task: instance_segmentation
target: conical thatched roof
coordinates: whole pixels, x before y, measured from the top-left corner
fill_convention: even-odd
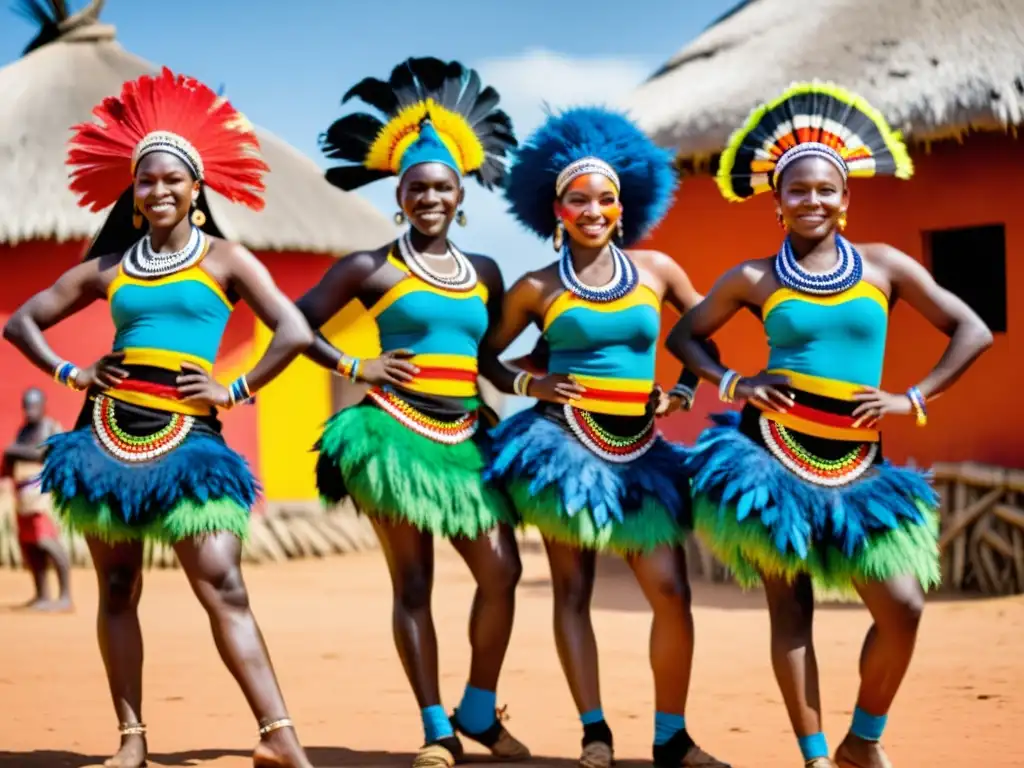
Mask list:
[[[916,141],[955,137],[967,130],[1003,130],[1024,122],[1024,0],[813,0],[797,4],[783,0],[747,0],[680,51],[628,98],[626,106],[660,145],[677,149],[681,157],[709,157],[719,152],[753,107],[798,80],[832,80],[864,96],[887,116],[894,126]]]
[[[69,17],[63,0],[25,3],[41,21],[44,9],[51,17],[23,57],[0,70],[0,91],[4,101],[0,117],[0,244],[35,239],[65,240],[91,238],[104,218],[79,207],[68,186],[65,160],[71,125],[90,119],[92,108],[105,97],[119,93],[123,82],[158,71],[158,67],[124,50],[115,40],[113,27],[98,22],[102,0],[93,0],[87,8]],[[313,161],[267,131],[257,128],[265,159],[272,170],[266,177],[266,208],[257,213],[209,191],[209,203],[223,235],[256,250],[316,252],[343,254],[380,245],[395,235],[392,223],[364,199],[329,185]]]

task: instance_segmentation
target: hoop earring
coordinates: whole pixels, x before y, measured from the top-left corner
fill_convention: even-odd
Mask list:
[[[463,227],[467,227],[468,220],[466,215],[464,211],[460,209],[456,215],[456,222],[459,226]]]
[[[190,217],[191,223],[195,226],[200,228],[207,222],[207,218],[204,212],[196,207],[194,207]]]
[[[553,248],[556,252],[560,252],[562,250],[564,242],[564,225],[560,219],[556,224],[553,236]]]
[[[848,222],[846,213],[844,210],[839,217],[837,222],[839,230],[841,231],[845,230]]]
[[[777,220],[779,227],[786,231],[786,226],[781,210],[777,210]]]
[[[394,214],[393,220],[396,226],[401,226],[405,223],[406,219],[404,212],[400,210]]]
[[[617,222],[617,233],[620,241],[624,240],[624,230],[623,217],[620,216]]]
[[[132,220],[133,227],[136,229],[141,229],[143,225],[143,216],[136,203],[133,207]]]

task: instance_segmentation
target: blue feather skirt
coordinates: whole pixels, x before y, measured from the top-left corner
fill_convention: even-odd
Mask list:
[[[878,581],[911,574],[927,589],[940,584],[937,511],[938,499],[926,473],[893,465],[881,457],[880,443],[862,444],[818,438],[776,426],[750,404],[741,411],[712,416],[715,425],[705,430],[687,453],[686,467],[692,478],[694,524],[699,536],[745,587],[758,583],[763,575],[791,580],[800,574],[809,574],[817,587],[833,592],[852,593],[855,583]]]
[[[540,403],[507,419],[493,429],[484,481],[500,484],[511,498],[522,523],[536,526],[545,537],[581,548],[625,554],[642,553],[663,545],[676,545],[684,541],[690,531],[689,496],[682,450],[657,434],[651,417],[606,417],[548,403]],[[599,435],[618,434],[635,436],[642,433],[644,437],[632,443],[632,457],[628,448],[613,456],[607,453],[612,446],[602,443]]]
[[[257,483],[245,459],[225,445],[216,416],[192,417],[126,403],[98,393],[89,394],[73,431],[53,436],[46,443],[41,485],[51,496],[65,526],[84,535],[111,542],[153,539],[170,543],[224,530],[244,539],[248,531],[249,514],[258,492]]]

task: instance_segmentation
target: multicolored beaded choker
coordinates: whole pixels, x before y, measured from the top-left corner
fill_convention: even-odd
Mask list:
[[[129,434],[117,424],[115,410],[115,400],[103,395],[97,395],[94,401],[92,418],[94,431],[101,444],[113,457],[125,462],[136,463],[154,460],[166,454],[180,445],[190,431],[194,423],[192,416],[177,413],[171,414],[167,425],[153,434],[142,436]]]
[[[478,413],[473,411],[453,421],[448,421],[427,416],[405,401],[393,392],[374,387],[367,392],[367,396],[379,407],[408,428],[421,435],[437,442],[452,445],[458,444],[473,437],[478,427]]]
[[[581,282],[575,272],[570,248],[568,242],[563,246],[559,262],[559,276],[565,289],[586,300],[594,302],[610,302],[629,294],[636,286],[639,279],[638,270],[626,254],[612,242],[610,246],[614,269],[611,280],[603,286],[591,287]]]
[[[763,441],[775,458],[802,479],[814,484],[829,487],[836,487],[848,484],[859,478],[870,469],[878,453],[878,443],[862,443],[851,449],[846,455],[830,460],[815,456],[796,440],[784,426],[762,415],[760,419],[760,428]]]
[[[849,289],[859,282],[863,273],[863,266],[861,256],[844,237],[836,233],[835,239],[838,261],[831,270],[821,273],[813,273],[806,270],[799,264],[788,237],[785,239],[774,263],[774,272],[780,284],[795,291],[817,295],[828,295],[837,294]]]
[[[657,437],[654,420],[652,417],[637,434],[625,437],[614,435],[599,425],[589,412],[576,408],[566,403],[563,407],[564,416],[570,428],[582,444],[601,458],[614,463],[629,463],[643,455],[652,448]]]

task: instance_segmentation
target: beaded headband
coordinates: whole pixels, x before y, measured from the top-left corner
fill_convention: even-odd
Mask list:
[[[203,177],[203,165],[201,157],[193,145],[182,136],[168,131],[155,131],[146,135],[136,146],[132,154],[131,171],[133,177],[138,164],[143,157],[154,152],[165,152],[176,156],[187,165],[195,178],[201,181]]]
[[[773,171],[772,180],[772,186],[777,185],[779,179],[786,168],[795,161],[807,157],[820,157],[832,163],[842,174],[844,181],[848,178],[849,170],[846,160],[837,150],[825,144],[818,142],[806,142],[795,146],[785,152],[778,160]]]
[[[581,176],[596,173],[604,176],[611,180],[618,191],[621,187],[619,176],[609,164],[596,157],[589,156],[577,160],[571,163],[560,172],[556,180],[556,196],[560,197],[572,181]]]

